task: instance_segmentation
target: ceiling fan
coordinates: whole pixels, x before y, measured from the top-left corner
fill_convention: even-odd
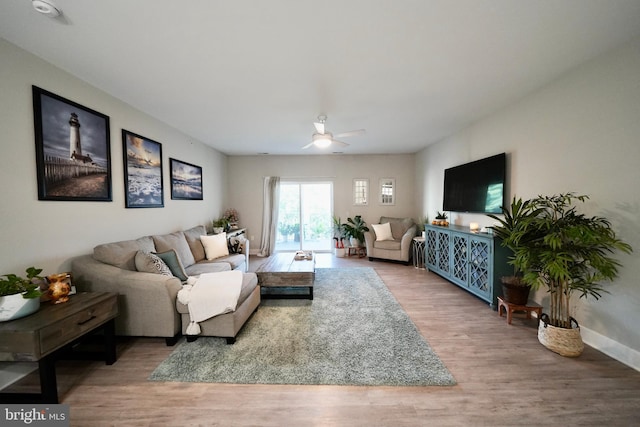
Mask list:
[[[349,144],[335,139],[333,134],[325,129],[325,123],[327,119],[327,115],[318,115],[318,122],[314,122],[316,132],[312,134],[312,142],[302,147],[302,149],[306,149],[315,146],[319,148],[325,148],[332,144],[338,145],[342,147],[348,146]],[[339,138],[359,135],[365,133],[364,129],[355,130],[334,135]]]

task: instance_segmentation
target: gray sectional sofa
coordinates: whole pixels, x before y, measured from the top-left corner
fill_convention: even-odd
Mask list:
[[[200,236],[207,234],[204,226],[197,226],[188,230],[162,235],[147,236],[132,240],[102,244],[95,247],[92,255],[85,255],[72,260],[73,282],[79,291],[104,291],[118,293],[119,315],[115,318],[117,335],[132,336],[165,337],[168,345],[173,345],[185,330],[189,320],[188,309],[177,301],[177,293],[181,289],[183,281],[175,275],[168,275],[157,272],[139,271],[141,254],[156,253],[165,254],[175,252],[178,262],[188,276],[197,276],[203,273],[231,270],[239,270],[244,273],[241,295],[235,312],[220,315],[201,323],[202,335],[225,337],[231,343],[242,326],[260,304],[260,291],[255,273],[247,273],[249,250],[247,240],[241,248],[242,253],[232,254],[207,261]]]

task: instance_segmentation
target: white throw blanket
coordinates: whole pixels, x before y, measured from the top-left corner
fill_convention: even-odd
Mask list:
[[[186,330],[187,335],[198,335],[201,331],[198,323],[218,315],[235,311],[241,291],[243,272],[234,270],[214,273],[205,273],[196,279],[190,276],[186,285],[184,285],[177,295],[179,302],[187,306],[189,311],[191,321]]]

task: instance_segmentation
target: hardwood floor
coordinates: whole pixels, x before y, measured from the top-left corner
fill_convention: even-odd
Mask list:
[[[61,401],[71,406],[71,426],[383,426],[499,426],[532,425],[565,426],[630,426],[640,424],[640,373],[587,346],[582,356],[575,359],[562,357],[545,349],[537,340],[536,320],[514,317],[511,326],[485,303],[432,273],[409,266],[384,262],[370,262],[365,258],[336,258],[328,254],[320,254],[317,263],[318,268],[363,266],[374,268],[459,383],[452,387],[368,387],[161,383],[146,381],[149,374],[173,349],[165,346],[164,339],[144,338],[121,339],[119,343],[117,363],[109,367],[99,362],[63,361],[58,363],[58,381]],[[255,270],[262,260],[252,257],[251,269]],[[18,389],[28,386],[28,377],[18,385]]]

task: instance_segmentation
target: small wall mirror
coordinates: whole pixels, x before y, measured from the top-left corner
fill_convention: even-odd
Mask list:
[[[395,178],[382,178],[380,181],[379,204],[384,205],[395,205]]]
[[[357,178],[353,180],[353,200],[354,200],[353,204],[361,206],[368,205],[369,191],[369,179]]]

